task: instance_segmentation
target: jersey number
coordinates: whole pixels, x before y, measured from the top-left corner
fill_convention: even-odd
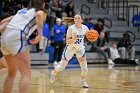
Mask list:
[[[77,39],[75,43],[76,44],[80,44],[82,40],[83,39]]]
[[[28,11],[24,9],[20,11],[19,10],[19,14],[26,14],[27,12]]]

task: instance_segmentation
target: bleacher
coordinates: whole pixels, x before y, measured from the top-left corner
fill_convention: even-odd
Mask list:
[[[106,28],[106,31],[109,32],[110,36],[110,40],[114,40],[114,39],[118,40],[122,37],[123,33],[124,33],[128,30],[132,32],[136,35],[136,39],[134,43],[133,41],[134,46],[136,49],[136,57],[140,55],[140,33],[138,31],[138,27],[133,27],[132,24],[132,17],[140,12],[140,1],[138,0],[72,0],[74,1],[75,9],[76,12],[79,11],[81,12],[85,19],[88,18],[94,18],[95,20],[99,18],[103,18],[106,17],[111,20],[112,26],[111,28]],[[100,62],[104,62],[104,58],[102,57],[97,53],[95,53],[87,52],[87,59],[89,63]],[[86,51],[90,51],[89,50],[91,46],[92,45],[86,45]],[[65,1],[64,3],[66,4],[68,0],[63,0]],[[128,13],[129,10],[129,15]],[[108,25],[111,23],[107,24]]]
[[[118,40],[124,35],[122,34],[129,30],[130,31],[134,33],[136,37],[136,39],[134,43],[133,41],[134,46],[136,49],[136,56],[139,56],[140,54],[140,48],[139,50],[140,42],[140,33],[138,31],[138,27],[133,27],[132,24],[132,18],[135,14],[139,14],[140,10],[140,1],[138,0],[132,0],[134,1],[130,0],[83,0],[80,2],[84,1],[84,5],[85,5],[87,9],[85,9],[81,10],[85,12],[82,12],[83,16],[86,18],[91,18],[91,17],[95,19],[97,19],[101,17],[106,17],[112,21],[112,27],[110,28],[106,28],[106,32],[107,30],[110,34],[110,40],[113,40],[116,39]],[[80,5],[82,6],[83,4],[79,2],[80,3],[75,3],[75,6],[80,6]],[[90,8],[90,13],[86,13],[88,12],[88,8]],[[129,9],[129,13],[128,15],[128,10],[126,9],[131,8]],[[76,2],[78,2],[78,0],[73,0]],[[82,7],[79,7],[79,11],[80,9]],[[119,4],[119,6],[115,5],[118,4]],[[87,2],[91,1],[90,2],[90,3]],[[93,5],[93,6],[91,5],[92,3]],[[138,9],[136,7],[137,5]],[[102,5],[101,3],[102,1]],[[134,15],[133,13],[134,11]],[[77,11],[77,8],[76,9]],[[120,13],[117,13],[118,12]],[[130,18],[127,18],[128,17]]]
[[[30,54],[32,65],[47,65],[49,60],[49,54],[47,53],[32,53]]]

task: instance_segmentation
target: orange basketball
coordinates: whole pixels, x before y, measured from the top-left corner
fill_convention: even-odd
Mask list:
[[[98,38],[99,36],[97,31],[95,30],[90,30],[86,32],[86,36],[87,40],[89,40],[91,42],[95,42]]]

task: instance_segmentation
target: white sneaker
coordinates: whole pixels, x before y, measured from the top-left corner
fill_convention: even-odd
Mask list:
[[[108,59],[108,64],[110,65],[114,65],[114,62],[110,59]]]
[[[88,85],[86,81],[84,80],[86,79],[82,79],[80,82],[83,88],[88,88]]]
[[[55,82],[55,75],[53,71],[52,70],[50,77],[50,82],[53,83]]]
[[[57,63],[60,64],[62,62],[60,61]]]
[[[135,59],[136,64],[138,64],[139,66],[140,62],[138,57],[137,59]]]
[[[58,64],[58,62],[56,61],[54,61],[54,66],[57,66]]]

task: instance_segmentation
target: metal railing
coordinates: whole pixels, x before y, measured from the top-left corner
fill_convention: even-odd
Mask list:
[[[104,17],[105,24],[104,22],[104,24],[107,28],[111,28],[112,26],[112,20],[106,17]],[[108,23],[108,24],[105,23],[109,22]]]
[[[118,3],[118,19],[121,20],[125,21],[127,18],[127,10],[128,4],[128,0],[119,0]],[[121,6],[121,4],[122,4],[122,5]],[[121,10],[123,11],[120,11]]]
[[[95,3],[99,0],[87,0],[88,3]]]
[[[131,0],[133,1],[127,0],[87,0],[88,4],[89,3],[97,4],[97,8],[107,9],[108,13],[109,14],[113,15],[117,15],[118,20],[127,21],[128,23],[128,27],[130,24],[130,19],[132,19],[132,16],[136,15],[137,13],[138,15],[138,7],[140,10],[140,6],[138,6],[132,3],[140,3],[140,0]],[[130,9],[132,9],[131,12],[130,14]],[[83,12],[86,14],[89,14],[87,13]],[[90,8],[89,9],[90,11]]]
[[[140,14],[138,12],[138,6],[136,5],[129,5],[128,8],[128,12],[127,10],[128,15],[127,19],[128,23],[127,23],[129,27],[130,25],[131,20],[129,19],[133,19],[131,18],[135,15],[136,15]],[[132,12],[131,10],[132,8]],[[131,12],[130,13],[130,11],[131,11]]]
[[[101,7],[102,8],[107,9],[109,14],[110,9],[111,10],[112,10],[111,14],[113,15],[117,15],[119,21],[120,20],[126,20],[127,18],[127,10],[128,4],[128,0],[101,0],[101,4],[102,2]]]
[[[97,4],[97,8],[107,9],[107,12],[109,15],[110,11],[111,9],[112,11],[112,15],[117,15],[119,20],[126,20],[127,18],[127,14],[128,0],[87,0],[88,3],[92,3]]]

